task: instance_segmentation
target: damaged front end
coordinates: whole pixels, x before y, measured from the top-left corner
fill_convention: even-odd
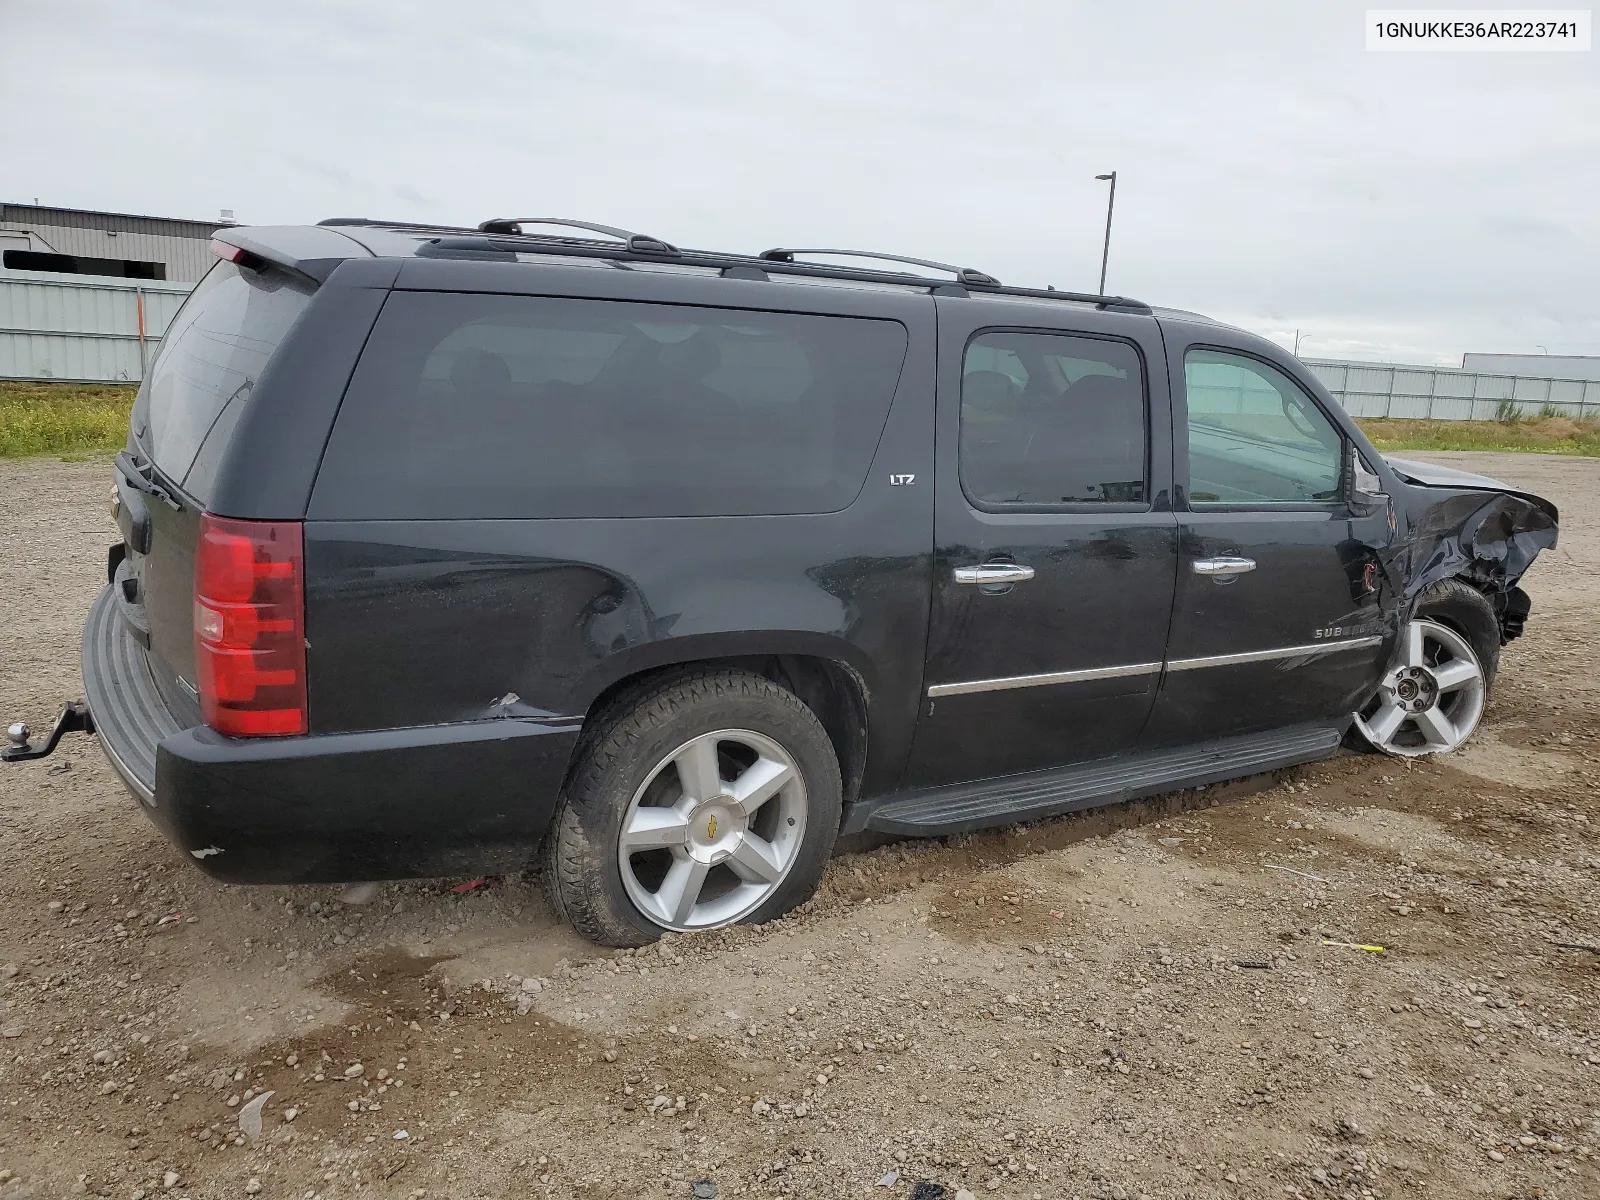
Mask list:
[[[1397,535],[1388,555],[1394,576],[1403,581],[1401,612],[1408,617],[1419,596],[1432,585],[1447,578],[1459,578],[1473,585],[1490,601],[1498,618],[1502,645],[1521,634],[1532,603],[1518,583],[1540,551],[1557,544],[1558,511],[1547,499],[1506,487],[1495,480],[1440,466],[1392,458],[1388,463],[1407,488],[1397,500]]]

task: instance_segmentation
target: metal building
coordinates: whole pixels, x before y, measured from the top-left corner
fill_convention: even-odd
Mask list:
[[[1463,356],[1462,371],[1557,379],[1580,379],[1600,382],[1600,356],[1531,354],[1508,354],[1467,352]]]
[[[0,270],[162,281],[194,284],[214,261],[208,247],[212,233],[231,222],[232,212],[224,212],[218,221],[196,221],[19,204],[0,204]]]

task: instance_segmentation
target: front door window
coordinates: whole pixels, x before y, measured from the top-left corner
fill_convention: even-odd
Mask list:
[[[1338,430],[1307,394],[1279,370],[1253,358],[1210,349],[1191,349],[1184,358],[1187,399],[1190,482],[1189,500],[1192,507],[1313,505],[1335,503],[1339,497],[1342,439]]]

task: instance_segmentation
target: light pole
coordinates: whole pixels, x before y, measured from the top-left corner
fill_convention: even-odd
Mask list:
[[[1299,355],[1299,350],[1302,339],[1301,331],[1297,329],[1295,333],[1294,354],[1297,358]]]
[[[1115,194],[1117,173],[1114,171],[1108,174],[1096,175],[1097,180],[1110,182],[1107,215],[1099,290],[1099,294],[1104,295],[1110,236]]]

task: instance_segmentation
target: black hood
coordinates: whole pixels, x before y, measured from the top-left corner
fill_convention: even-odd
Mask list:
[[[1394,472],[1406,483],[1426,487],[1495,491],[1529,500],[1547,513],[1553,521],[1559,518],[1556,506],[1545,498],[1510,486],[1493,478],[1443,465],[1384,455],[1385,460]]]

